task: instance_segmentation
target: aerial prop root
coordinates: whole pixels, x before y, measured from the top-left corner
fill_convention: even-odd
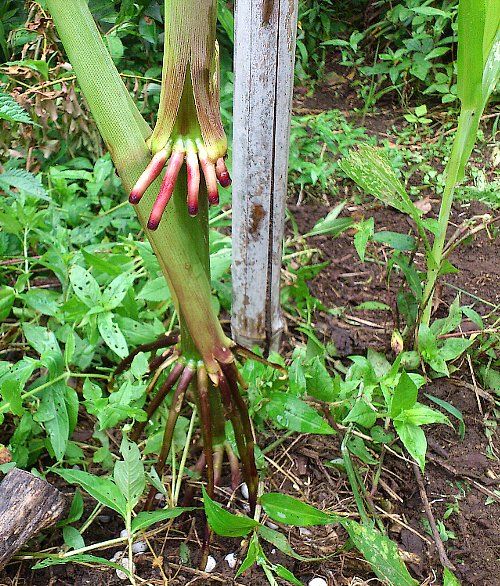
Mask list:
[[[219,198],[217,182],[223,187],[227,188],[231,183],[231,178],[223,156],[214,161],[211,160],[201,141],[183,140],[178,140],[173,148],[169,145],[157,152],[137,181],[129,196],[129,202],[135,205],[139,203],[149,187],[160,175],[165,167],[165,172],[158,195],[154,201],[147,225],[149,230],[157,230],[163,214],[173,194],[180,170],[185,162],[187,171],[187,206],[190,216],[196,216],[198,212],[201,173],[203,175],[207,190],[208,201],[212,205],[219,204]]]
[[[171,447],[174,430],[188,391],[198,406],[203,447],[203,453],[194,468],[201,472],[206,471],[207,483],[207,493],[214,499],[215,487],[220,486],[224,456],[226,455],[230,467],[231,485],[234,491],[240,484],[241,478],[248,486],[250,511],[254,512],[257,503],[258,475],[254,454],[255,442],[252,426],[246,403],[240,392],[240,388],[245,388],[234,359],[230,362],[217,362],[220,372],[209,374],[203,362],[187,361],[178,350],[178,354],[169,355],[170,369],[166,377],[150,400],[146,410],[146,420],[135,423],[132,429],[131,439],[137,443],[150,420],[168,395],[172,393],[172,399],[166,422],[161,449],[155,468],[160,478],[164,471]],[[219,394],[226,419],[231,422],[241,465],[241,473],[239,462],[228,441],[213,437],[214,417],[211,394]],[[146,510],[152,509],[156,490],[153,486],[148,495],[145,506]]]

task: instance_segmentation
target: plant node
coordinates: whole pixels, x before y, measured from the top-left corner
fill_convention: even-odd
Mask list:
[[[187,205],[190,216],[197,216],[201,173],[204,177],[209,202],[216,205],[219,201],[217,181],[224,187],[228,187],[232,182],[224,160],[227,153],[227,141],[220,116],[219,63],[217,42],[215,36],[217,3],[212,0],[171,0],[165,3],[165,17],[164,61],[161,92],[157,123],[148,143],[154,156],[137,181],[129,196],[130,203],[137,204],[153,181],[166,169],[161,187],[152,209],[147,226],[151,230],[156,230],[166,207],[172,196],[179,172],[185,160],[187,170]]]

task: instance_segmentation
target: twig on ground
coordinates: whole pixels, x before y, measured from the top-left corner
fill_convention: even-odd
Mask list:
[[[426,515],[428,519],[441,564],[445,567],[451,570],[455,570],[454,566],[449,560],[439,533],[425,489],[424,482],[420,469],[416,463],[414,463],[413,468],[419,490],[420,497],[422,501]]]

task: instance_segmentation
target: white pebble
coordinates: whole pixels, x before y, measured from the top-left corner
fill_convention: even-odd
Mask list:
[[[231,569],[234,569],[236,565],[238,560],[234,553],[229,553],[224,558],[228,565]]]
[[[207,559],[207,562],[205,568],[205,572],[209,573],[213,571],[215,568],[217,564],[217,563],[214,557],[209,555]]]
[[[246,483],[242,483],[240,487],[240,490],[242,495],[244,499],[248,499],[249,497],[249,492],[248,487]]]
[[[268,520],[265,523],[265,525],[269,527],[271,529],[275,530],[279,529],[278,525]]]
[[[311,531],[303,527],[299,527],[299,534],[302,536],[309,536],[311,535]]]
[[[117,551],[110,559],[111,562],[118,562],[123,557],[124,553],[123,551]]]
[[[128,538],[129,536],[129,534],[127,530],[125,529],[120,532],[120,538]]]
[[[155,494],[154,499],[158,501],[161,501],[165,500],[165,495],[159,492]]]
[[[129,563],[129,559],[125,556],[119,563],[125,568],[131,571],[132,575],[135,571],[135,565],[132,561],[132,566],[130,569]],[[116,573],[119,579],[124,580],[128,579],[128,575],[124,572],[118,569],[117,568]]]
[[[147,544],[143,541],[138,541],[132,544],[132,552],[135,554],[146,552],[148,548]]]
[[[308,586],[328,586],[328,584],[326,580],[320,577],[315,577],[309,582]]]

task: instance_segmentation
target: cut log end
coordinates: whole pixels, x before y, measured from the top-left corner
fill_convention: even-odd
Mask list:
[[[13,468],[5,477],[0,486],[0,571],[18,550],[33,537],[42,530],[56,523],[64,514],[67,504],[67,499],[63,494],[48,482],[18,468]]]

